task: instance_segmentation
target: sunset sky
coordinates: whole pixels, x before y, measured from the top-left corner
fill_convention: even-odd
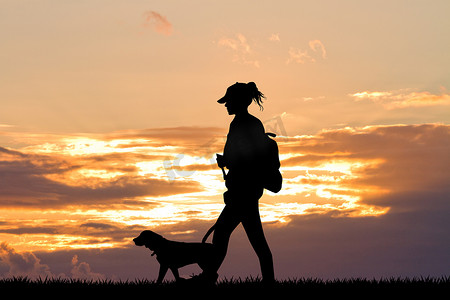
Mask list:
[[[222,174],[215,161],[215,153],[222,153],[231,117],[217,101],[232,83],[254,81],[267,98],[262,111],[254,104],[249,111],[262,121],[267,131],[277,133],[284,187],[277,195],[266,191],[259,204],[266,236],[273,253],[276,278],[327,277],[450,276],[450,2],[446,0],[316,1],[150,1],[86,0],[80,1],[0,0],[0,278],[13,276],[127,279],[157,277],[158,265],[148,250],[134,245],[131,240],[143,230],[150,229],[172,240],[198,242],[217,218],[224,205],[221,195],[225,190]],[[221,277],[259,276],[259,263],[241,227],[232,236],[227,257],[219,272]],[[194,266],[180,270],[184,276],[199,272]]]

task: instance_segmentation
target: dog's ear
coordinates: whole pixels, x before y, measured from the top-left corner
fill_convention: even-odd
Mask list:
[[[157,243],[162,242],[160,241],[166,240],[162,236],[154,232],[150,231],[149,230],[150,235],[151,236],[149,236],[151,240]]]
[[[154,232],[149,230],[146,230],[141,233],[141,234],[144,240],[145,240],[153,244],[158,244],[165,240],[165,238],[158,234]]]

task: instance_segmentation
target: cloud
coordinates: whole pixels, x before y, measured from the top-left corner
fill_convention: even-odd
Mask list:
[[[293,62],[301,64],[309,63],[315,63],[318,58],[318,53],[322,59],[327,59],[327,53],[324,44],[319,40],[309,40],[309,46],[310,50],[307,49],[305,50],[293,47],[290,47],[288,52],[289,56],[286,62],[286,64]]]
[[[0,147],[0,188],[2,192],[0,196],[0,207],[12,207],[16,206],[33,207],[64,207],[70,205],[91,205],[96,206],[106,204],[122,203],[126,200],[132,200],[147,196],[164,196],[199,191],[200,187],[195,182],[170,182],[164,177],[165,173],[162,162],[167,155],[156,156],[133,153],[138,151],[133,147],[131,151],[122,147],[116,149],[117,143],[101,148],[91,139],[92,145],[96,145],[97,150],[103,149],[106,153],[100,153],[84,154],[83,151],[90,151],[90,144],[83,143],[70,145],[66,144],[42,145],[46,153],[40,155],[41,148],[36,145],[21,151]],[[136,164],[146,161],[156,166],[153,173],[142,176]],[[76,155],[76,149],[81,152]]]
[[[251,53],[251,50],[246,38],[243,34],[238,34],[237,33],[236,38],[228,38],[224,37],[219,40],[218,44],[221,46],[227,47],[233,50],[239,50],[240,52],[247,53]]]
[[[354,93],[349,95],[355,99],[355,101],[369,100],[384,107],[384,108],[389,110],[412,107],[421,107],[443,105],[450,105],[450,95],[444,89],[441,94],[433,94],[427,91],[421,92],[417,92],[406,90],[396,90],[392,91],[366,91]]]
[[[448,203],[450,175],[450,125],[438,124],[374,126],[327,130],[308,136],[283,137],[279,142],[285,186],[277,196],[265,195],[261,200],[261,215],[267,221],[263,226],[273,254],[278,278],[317,276],[327,278],[343,277],[420,276],[447,274],[450,249],[448,240],[450,203]],[[144,261],[154,267],[142,264],[141,258],[148,258],[148,251],[132,245],[131,238],[147,227],[175,240],[198,241],[214,221],[223,206],[221,199],[208,202],[205,206],[200,205],[206,195],[201,192],[209,189],[220,197],[221,183],[205,176],[210,170],[193,160],[185,166],[187,170],[198,170],[200,177],[193,176],[187,184],[200,180],[200,192],[189,194],[174,194],[159,202],[157,197],[137,196],[121,196],[110,202],[104,200],[109,211],[100,211],[93,196],[89,205],[67,206],[70,210],[47,203],[44,215],[41,206],[16,206],[15,210],[6,209],[0,224],[1,237],[22,248],[42,244],[65,250],[49,252],[45,247],[35,255],[16,252],[3,245],[0,274],[25,274],[25,270],[30,270],[31,274],[67,274],[72,277],[89,278],[115,277],[126,278],[157,276],[157,263],[150,259]],[[33,179],[22,177],[35,190],[33,180],[55,175],[69,174],[88,167],[92,161],[98,168],[117,163],[133,162],[144,157],[128,156],[120,151],[140,152],[153,142],[175,153],[189,149],[190,153],[208,138],[205,134],[210,131],[199,128],[194,135],[197,145],[184,136],[188,129],[168,129],[162,130],[130,131],[103,135],[97,139],[109,143],[110,148],[98,147],[99,153],[79,155],[56,153],[37,154],[35,147],[17,150],[0,148],[4,168],[10,162],[9,176],[15,178],[22,173],[29,173]],[[233,235],[227,258],[220,270],[221,277],[258,275],[259,265],[244,233],[239,228]],[[165,133],[174,135],[183,147],[171,148],[170,139],[158,140],[155,135]],[[56,255],[65,255],[66,269],[57,268]],[[42,196],[48,197],[54,186],[39,190]],[[136,169],[122,171],[132,177],[137,178],[139,173]],[[15,265],[3,257],[12,257],[14,253],[20,255]],[[113,179],[106,178],[98,187],[108,187]],[[76,146],[60,145],[58,149],[75,150]],[[70,187],[69,183],[55,177],[53,181]],[[116,157],[105,150],[114,149]],[[40,199],[34,195],[33,200],[39,203]],[[66,250],[73,247],[85,250]]]
[[[254,50],[254,43],[250,43],[247,37],[241,33],[237,33],[234,37],[223,37],[218,40],[217,45],[230,51],[233,56],[232,61],[238,63],[252,65],[258,68],[261,66],[261,61],[267,62],[271,62],[273,59],[272,55],[260,48],[258,52]],[[295,47],[289,47],[288,52],[289,57],[286,61],[286,64],[295,63],[303,64],[308,63],[314,63],[320,60],[327,59],[327,52],[324,44],[319,40],[310,40],[308,43],[308,48],[304,49]],[[260,45],[264,43],[266,47],[264,47],[278,51],[284,49],[279,47],[281,39],[278,33],[272,33],[265,41],[259,41]],[[268,46],[270,42],[272,45]],[[276,42],[277,47],[274,46]]]
[[[259,61],[253,58],[254,52],[248,42],[246,37],[242,33],[237,33],[235,38],[223,37],[218,41],[218,45],[225,48],[229,49],[233,54],[233,61],[245,64],[253,65],[255,67],[259,68],[260,66]]]
[[[205,186],[193,176],[187,176],[185,172],[196,173],[211,172],[211,156],[223,148],[225,130],[221,128],[174,127],[153,129],[120,131],[104,134],[85,135],[81,134],[53,136],[35,134],[31,136],[24,133],[15,132],[14,138],[28,142],[17,150],[0,146],[0,208],[3,218],[0,224],[0,239],[6,238],[15,248],[48,250],[69,247],[75,248],[106,247],[122,245],[132,233],[143,229],[142,225],[158,226],[186,216],[193,207],[182,203],[183,199],[198,198],[197,202],[208,202],[212,198],[210,188]],[[175,159],[181,155],[185,158],[200,157],[207,159],[208,166],[202,164],[202,160],[196,160],[193,166],[187,158],[178,163]],[[205,211],[199,211],[195,217],[210,218],[211,206]],[[41,213],[42,208],[53,216],[49,219]],[[173,162],[173,168],[167,168],[164,161]],[[170,178],[170,172],[176,172],[177,178]],[[46,244],[40,241],[45,236]],[[99,213],[106,216],[99,219]],[[184,207],[176,206],[177,201]],[[70,217],[71,223],[65,222]],[[22,240],[26,236],[27,243]]]
[[[2,194],[0,195],[1,207],[13,207],[17,206],[30,207],[63,207],[71,205],[96,206],[109,205],[122,203],[126,199],[148,196],[160,196],[199,191],[198,185],[194,183],[172,182],[162,179],[143,178],[134,174],[119,176],[105,180],[81,176],[79,181],[73,184],[64,168],[55,174],[51,169],[44,169],[35,165],[33,161],[13,161],[7,163],[1,162],[0,187]],[[50,179],[45,176],[55,176],[56,174],[68,182],[62,182]],[[77,175],[72,179],[76,180]]]
[[[359,196],[358,204],[389,208],[386,213],[375,216],[365,216],[361,214],[351,217],[342,208],[324,209],[301,215],[292,214],[290,221],[284,226],[265,226],[266,236],[271,246],[279,277],[318,277],[325,278],[348,277],[431,276],[448,275],[450,246],[449,238],[450,226],[449,214],[450,176],[450,126],[441,124],[373,126],[361,128],[345,128],[337,130],[326,130],[316,135],[287,138],[280,148],[281,153],[298,154],[281,161],[288,175],[297,166],[310,170],[302,175],[303,179],[315,179],[317,186],[329,186],[338,182],[340,187],[347,187]],[[327,181],[326,167],[341,162],[347,162],[354,166],[349,171],[354,175],[334,173],[331,181]],[[236,258],[229,264],[234,264],[251,259],[252,253],[245,257]],[[303,203],[310,201],[303,193],[296,196],[296,201]],[[232,265],[227,265],[227,271],[232,272]],[[301,185],[308,186],[308,181],[301,181]],[[357,166],[367,160],[368,165]],[[318,176],[307,176],[308,172]]]
[[[148,11],[144,13],[144,22],[143,26],[145,27],[149,27],[151,28],[156,32],[163,35],[169,36],[173,34],[173,29],[172,24],[168,21],[166,17],[154,11]]]
[[[280,38],[278,33],[275,34],[274,32],[269,38],[269,41],[276,42],[280,42]]]
[[[320,52],[323,59],[326,59],[327,57],[326,49],[325,48],[323,44],[320,40],[310,40],[309,43],[310,49],[314,51],[315,52]]]
[[[11,277],[26,276],[30,278],[35,278],[42,277],[42,278],[54,276],[50,270],[49,266],[41,263],[39,259],[31,252],[18,253],[14,249],[4,242],[0,243],[0,277]]]
[[[222,150],[224,141],[220,134],[224,131],[207,128],[181,128],[170,128],[123,131],[103,135],[96,138],[76,140],[66,138],[52,144],[29,146],[21,150],[0,148],[0,169],[1,207],[51,208],[78,207],[88,208],[153,207],[159,203],[158,197],[168,197],[203,192],[211,194],[221,188],[220,171],[216,170],[213,154]],[[445,160],[445,153],[432,143],[448,140],[448,126],[430,124],[405,126],[378,126],[324,131],[314,136],[288,137],[279,140],[280,151],[283,155],[282,165],[285,169],[285,187],[281,193],[295,195],[306,189],[311,193],[338,199],[345,199],[342,193],[347,194],[352,190],[367,192],[376,187],[372,193],[393,189],[392,184],[406,190],[411,186],[415,187],[435,183],[446,177],[439,168]],[[412,163],[428,174],[423,178],[410,170]],[[396,153],[404,153],[400,158]],[[44,230],[36,225],[36,230]]]
[[[450,159],[448,155],[450,151],[450,126],[437,124],[372,126],[361,128],[347,128],[336,130],[326,130],[314,136],[304,136],[291,138],[281,145],[280,152],[291,153],[290,157],[282,161],[282,165],[286,167],[298,165],[315,168],[333,163],[346,162],[355,166],[353,171],[357,177],[351,177],[340,183],[355,188],[364,186],[376,187],[393,192],[405,192],[417,189],[428,190],[436,186],[444,187],[450,180],[450,175],[446,170],[450,165]]]
[[[79,262],[78,259],[78,255],[74,255],[71,262],[72,264],[71,277],[75,279],[94,280],[103,280],[107,277],[105,275],[98,273],[92,272],[91,268],[89,264],[85,262]]]
[[[310,56],[307,50],[303,50],[294,48],[295,47],[290,47],[289,50],[289,58],[287,61],[288,64],[292,62],[303,64],[307,62],[315,62],[315,59]]]
[[[86,262],[80,262],[76,254],[72,257],[71,264],[72,268],[70,271],[70,276],[68,276],[64,273],[60,273],[56,276],[51,270],[48,264],[43,264],[39,258],[32,252],[27,251],[23,252],[18,252],[14,249],[4,242],[0,243],[0,278],[20,277],[19,276],[31,278],[32,279],[49,277],[50,278],[65,278],[70,277],[74,279],[99,280],[105,279],[107,277],[103,274],[92,272],[90,265]]]
[[[192,221],[214,222],[223,205],[221,195],[225,188],[221,176],[213,161],[205,162],[211,152],[204,149],[220,150],[224,141],[209,140],[213,131],[199,128],[192,133],[193,138],[190,142],[187,128],[167,128],[163,130],[152,129],[110,133],[79,140],[67,139],[56,140],[42,148],[38,145],[24,147],[18,150],[0,148],[1,206],[3,219],[0,225],[0,238],[5,239],[14,247],[21,250],[30,248],[43,250],[73,248],[122,247],[129,242],[131,237],[145,228],[165,231],[166,226],[179,226],[172,231],[181,232],[202,231]],[[446,204],[442,195],[448,194],[449,166],[450,126],[441,124],[375,126],[326,130],[314,135],[278,138],[282,162],[282,170],[285,181],[281,192],[276,195],[266,194],[261,201],[261,215],[264,221],[276,223],[281,227],[287,227],[294,218],[313,214],[344,218],[380,217],[388,214],[419,210],[430,205],[437,209],[446,210]],[[171,183],[165,174],[169,171],[176,172],[177,176]],[[163,162],[165,156],[173,165],[171,169],[164,169]],[[169,136],[175,137],[171,143]]]

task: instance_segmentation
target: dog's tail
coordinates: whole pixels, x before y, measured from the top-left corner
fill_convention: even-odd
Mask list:
[[[202,241],[202,243],[205,243],[209,236],[214,230],[216,226],[216,224],[214,224],[207,232],[203,238]]]

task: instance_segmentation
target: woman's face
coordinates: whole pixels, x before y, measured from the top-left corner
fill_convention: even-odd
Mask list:
[[[233,115],[240,112],[245,111],[246,111],[247,107],[247,106],[242,103],[245,101],[239,101],[240,99],[233,98],[225,103],[225,106],[229,115]]]
[[[230,100],[225,103],[225,107],[227,108],[227,111],[229,115],[232,115],[236,113],[236,107],[235,102],[234,100]]]

